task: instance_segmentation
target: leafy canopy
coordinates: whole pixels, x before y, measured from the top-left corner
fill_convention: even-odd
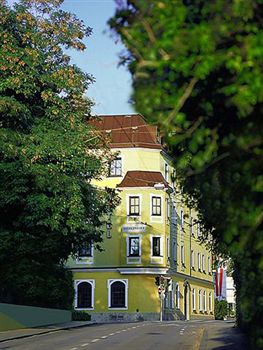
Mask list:
[[[263,277],[262,192],[263,188],[262,167],[262,143],[263,59],[262,0],[216,0],[212,1],[166,0],[145,1],[141,0],[118,1],[118,6],[115,16],[108,21],[114,35],[120,37],[127,49],[121,55],[121,63],[127,64],[133,77],[133,97],[136,109],[145,115],[150,122],[158,124],[165,134],[167,146],[175,161],[178,171],[178,175],[188,201],[198,209],[203,226],[204,231],[213,233],[215,247],[217,251],[230,254],[235,264],[235,279],[237,290],[239,324],[251,333],[255,347],[263,347],[263,339],[261,334],[263,305],[262,299]]]
[[[61,9],[62,0],[21,0],[11,8],[2,0],[0,6],[0,172],[1,187],[0,191],[0,297],[2,301],[61,307],[70,307],[72,303],[72,279],[70,273],[65,270],[64,263],[70,254],[76,254],[83,242],[90,240],[99,243],[102,239],[104,219],[109,215],[117,202],[115,194],[109,190],[99,190],[90,185],[91,178],[98,178],[105,173],[110,154],[100,133],[89,126],[91,101],[84,95],[93,78],[71,63],[65,49],[84,50],[83,38],[91,34],[91,28],[87,27],[76,16]]]

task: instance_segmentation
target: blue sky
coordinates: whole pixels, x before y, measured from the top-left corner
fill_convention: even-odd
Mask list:
[[[110,36],[109,30],[107,26],[107,20],[115,13],[115,4],[114,0],[64,0],[63,8],[68,11],[73,12],[89,26],[93,28],[93,34],[85,41],[87,48],[84,53],[70,52],[73,62],[77,64],[84,71],[92,74],[95,78],[96,82],[90,86],[87,95],[93,99],[96,104],[93,110],[94,113],[101,114],[124,114],[133,112],[132,106],[128,103],[131,92],[131,80],[130,75],[126,68],[122,67],[117,68],[118,62],[118,53],[124,48],[120,42],[116,44]]]
[[[115,43],[111,37],[107,25],[107,20],[115,13],[115,4],[114,0],[64,0],[63,9],[75,13],[79,18],[83,20],[85,24],[93,28],[93,34],[85,40],[87,48],[84,52],[69,51],[72,58],[72,62],[79,66],[85,72],[90,73],[95,77],[96,82],[92,84],[87,92],[88,97],[94,100],[96,104],[92,109],[93,114],[119,114],[134,113],[132,106],[128,103],[131,92],[131,78],[129,73],[125,67],[117,67],[118,63],[118,55],[123,49],[121,42]],[[15,0],[9,0],[11,4]]]

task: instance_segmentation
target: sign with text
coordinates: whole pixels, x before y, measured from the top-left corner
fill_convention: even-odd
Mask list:
[[[146,225],[142,224],[136,224],[132,225],[123,225],[122,227],[122,231],[128,233],[134,233],[145,232],[146,230]]]

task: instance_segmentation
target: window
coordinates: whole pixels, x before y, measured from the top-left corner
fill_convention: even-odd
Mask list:
[[[170,240],[168,237],[166,240],[166,251],[167,259],[170,259]]]
[[[206,298],[206,291],[203,291],[203,307],[204,311],[207,311]]]
[[[200,272],[201,268],[201,255],[202,254],[198,253],[198,269]]]
[[[129,242],[128,255],[131,256],[140,256],[140,238],[138,237],[129,237]]]
[[[159,197],[153,196],[152,199],[152,216],[161,216],[161,197]]]
[[[194,228],[193,219],[194,218],[190,217],[190,233],[193,237],[194,235]]]
[[[195,311],[196,309],[196,291],[194,287],[192,290],[192,310]]]
[[[129,199],[129,215],[132,216],[139,216],[140,214],[140,200],[139,196],[130,196]]]
[[[169,179],[169,167],[167,163],[165,161],[164,168],[164,177],[167,182]]]
[[[78,281],[79,280],[75,281],[75,296],[76,294],[75,303],[75,308],[80,309],[89,309],[93,308],[93,300],[94,280],[82,280]]]
[[[199,310],[200,311],[202,311],[202,292],[203,291],[199,290],[198,295]]]
[[[169,199],[167,199],[166,202],[167,206],[166,207],[167,212],[166,210],[167,219],[169,222],[170,218],[170,208],[171,204]]]
[[[161,237],[152,237],[152,256],[161,256]]]
[[[208,258],[208,273],[211,274],[211,259],[209,255]]]
[[[209,292],[209,310],[211,313],[212,309],[212,292]]]
[[[182,230],[184,227],[184,212],[182,209],[180,215],[181,226]]]
[[[122,158],[120,157],[115,158],[110,164],[110,167],[109,176],[121,176],[122,174]]]
[[[79,258],[92,257],[93,255],[93,247],[92,242],[85,242],[81,248],[80,248],[78,252],[78,256]]]
[[[184,246],[181,246],[181,263],[184,267],[185,265],[185,251]]]
[[[206,256],[202,255],[202,271],[205,272],[205,257]]]
[[[179,285],[177,282],[176,287],[176,308],[179,309],[180,307],[180,292]]]
[[[128,281],[126,280],[110,280],[108,281],[109,295],[109,307],[112,308],[127,308],[127,293]]]
[[[191,250],[191,267],[193,270],[195,265],[194,262],[194,252],[195,251]]]

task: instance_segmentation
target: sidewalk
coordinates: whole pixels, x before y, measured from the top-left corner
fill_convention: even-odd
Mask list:
[[[250,348],[248,340],[244,334],[236,327],[234,321],[219,321],[218,323],[210,325],[204,328],[204,331],[201,343],[199,349],[200,350],[249,350]]]
[[[0,343],[3,342],[10,340],[24,338],[42,334],[60,331],[61,330],[65,330],[73,328],[77,328],[90,326],[96,324],[96,322],[88,321],[72,321],[72,322],[41,327],[33,328],[26,328],[20,329],[1,332],[0,333]]]

